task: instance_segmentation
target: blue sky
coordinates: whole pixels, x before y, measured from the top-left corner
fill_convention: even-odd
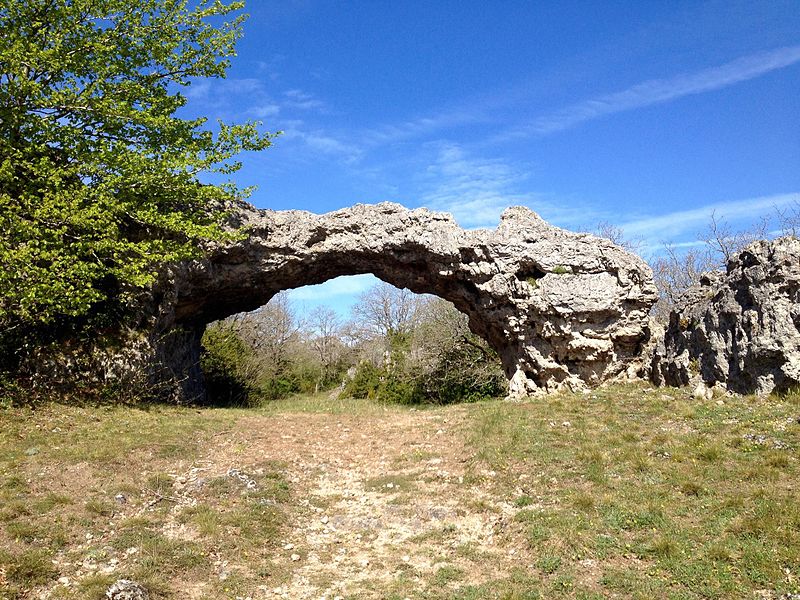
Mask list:
[[[494,227],[504,206],[527,205],[552,223],[570,229],[588,229],[605,220],[644,240],[644,253],[655,252],[663,242],[691,243],[707,222],[712,210],[735,226],[745,226],[778,206],[800,201],[800,2],[792,1],[656,2],[474,2],[469,0],[336,2],[326,0],[248,1],[245,33],[226,81],[195,82],[187,91],[190,112],[225,121],[261,120],[265,130],[284,132],[265,153],[243,156],[244,167],[236,176],[241,185],[259,185],[251,200],[257,207],[325,212],[354,204],[387,201],[451,212],[464,227]],[[342,311],[373,279],[363,275],[293,292],[294,299],[305,307],[327,302]]]

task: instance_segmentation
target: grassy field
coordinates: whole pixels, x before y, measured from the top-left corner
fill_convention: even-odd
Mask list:
[[[513,403],[498,401],[448,407],[410,408],[314,397],[277,402],[258,410],[151,407],[70,407],[57,404],[0,411],[0,598],[101,599],[108,585],[122,576],[143,582],[154,598],[462,598],[791,598],[800,592],[800,397],[691,399],[687,390],[657,389],[630,385]]]

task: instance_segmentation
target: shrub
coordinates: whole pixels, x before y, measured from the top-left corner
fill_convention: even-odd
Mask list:
[[[376,392],[381,384],[381,378],[383,371],[374,365],[369,361],[362,361],[358,366],[354,375],[347,383],[343,391],[343,395],[358,399],[370,398],[374,397]]]
[[[251,405],[257,402],[257,390],[256,367],[252,350],[244,343],[230,325],[212,324],[206,330],[202,339],[201,367],[205,378],[207,391],[210,402],[220,405]]]

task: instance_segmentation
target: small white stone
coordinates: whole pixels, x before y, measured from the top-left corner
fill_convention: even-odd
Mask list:
[[[295,547],[294,546],[292,543],[288,543],[283,546],[284,551],[285,550],[291,550]]]
[[[290,557],[293,562],[299,561],[301,557],[297,554],[292,554],[291,557]]]

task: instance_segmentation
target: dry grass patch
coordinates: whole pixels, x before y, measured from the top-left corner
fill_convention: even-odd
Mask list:
[[[755,593],[771,599],[800,590],[800,505],[797,501],[800,469],[795,448],[800,448],[800,403],[797,396],[778,398],[726,398],[724,402],[699,403],[682,390],[654,390],[639,386],[625,386],[516,404],[486,404],[476,410],[471,440],[476,453],[476,469],[496,470],[495,493],[511,495],[520,486],[520,477],[533,478],[546,493],[546,506],[532,510],[521,506],[515,520],[521,527],[507,534],[525,539],[534,566],[542,575],[548,595],[620,595],[628,597],[751,598]],[[598,576],[594,581],[575,579],[575,588],[559,584],[553,575],[576,572],[586,559],[594,562]]]
[[[781,398],[725,398],[723,402],[696,402],[686,390],[655,390],[642,386],[619,386],[584,394],[565,394],[518,403],[497,401],[420,410],[319,396],[290,399],[247,411],[176,408],[79,408],[56,405],[0,411],[0,598],[101,599],[109,583],[123,576],[142,580],[156,599],[308,598],[481,599],[564,598],[758,598],[769,600],[800,593],[800,420],[800,394]]]

